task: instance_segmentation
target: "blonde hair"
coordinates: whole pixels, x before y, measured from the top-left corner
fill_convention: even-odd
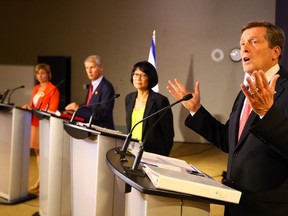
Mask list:
[[[39,63],[41,64],[37,64],[35,67],[34,72],[35,76],[41,68],[42,69],[46,71],[48,75],[48,80],[50,81],[52,79],[52,75],[50,66],[49,65],[44,63]]]

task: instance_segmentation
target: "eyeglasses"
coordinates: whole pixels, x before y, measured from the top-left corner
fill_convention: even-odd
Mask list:
[[[144,73],[141,74],[137,73],[133,73],[133,78],[137,78],[136,79],[140,77],[142,79],[143,78],[147,78],[147,75]]]

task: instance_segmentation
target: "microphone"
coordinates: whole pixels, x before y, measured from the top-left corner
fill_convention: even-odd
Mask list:
[[[181,98],[181,99],[163,108],[144,118],[136,123],[132,128],[126,138],[122,147],[121,151],[117,150],[119,151],[117,152],[121,154],[120,160],[122,161],[126,161],[126,159],[122,156],[126,154],[126,152],[131,140],[132,133],[135,127],[142,122],[163,111],[167,111],[167,110],[172,108],[175,105],[183,101],[185,101],[189,100],[193,97],[191,93],[189,93]],[[162,114],[153,124],[149,129],[146,134],[144,138],[143,143],[141,146],[139,151],[135,159],[134,160],[132,167],[124,171],[134,174],[138,174],[139,176],[139,173],[137,169],[140,163],[144,150],[145,143],[149,134],[149,133],[162,118],[163,117],[165,113]]]
[[[10,103],[10,99],[12,94],[17,90],[25,87],[26,86],[23,85],[19,86],[10,90],[8,90],[8,93],[10,91],[10,94],[8,96],[7,104],[12,105],[14,104],[12,103]]]
[[[167,109],[171,108],[175,105],[183,101],[186,101],[192,98],[193,97],[191,93],[184,96],[184,97],[177,101],[172,104],[169,105],[163,108],[148,116],[144,118],[135,124],[130,131],[125,140],[121,150],[122,153],[126,153],[128,147],[131,140],[132,133],[135,127],[142,122],[155,115]]]
[[[88,128],[90,128],[95,114],[96,109],[95,109],[89,119],[88,126]],[[116,98],[120,97],[120,94],[115,94],[113,97],[102,103],[102,104],[105,103],[106,103]]]
[[[63,83],[66,81],[64,79],[62,80],[46,94],[42,97],[42,100],[41,100],[37,109],[40,110],[41,107],[43,102],[44,98],[48,95],[53,91],[52,97],[58,87]],[[48,109],[50,104],[50,100],[46,106],[45,111],[46,113]]]
[[[102,104],[109,102],[114,99],[119,97],[120,95],[121,94],[116,94],[112,96],[112,97],[105,101],[101,101],[96,103],[89,104],[87,105],[85,104],[79,107],[78,108],[73,114],[70,120],[70,123],[73,123],[74,119],[75,119],[77,112],[83,108],[93,106],[95,105]],[[92,122],[94,114],[95,114],[95,112],[94,110],[89,120],[88,127],[91,127]]]
[[[63,83],[66,81],[64,79],[60,81],[54,88],[54,90],[51,96],[52,97],[55,93],[56,89]],[[45,109],[45,112],[47,112],[50,105],[50,99]],[[47,94],[47,95],[52,92],[52,90]]]
[[[4,101],[9,91],[9,89],[5,89],[7,90],[3,90],[5,91],[0,94],[1,102],[2,103],[4,103]]]

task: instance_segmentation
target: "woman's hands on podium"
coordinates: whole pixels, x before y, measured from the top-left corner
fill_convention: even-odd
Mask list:
[[[21,108],[25,109],[32,110],[32,106],[31,108],[28,104],[26,104],[21,107]]]

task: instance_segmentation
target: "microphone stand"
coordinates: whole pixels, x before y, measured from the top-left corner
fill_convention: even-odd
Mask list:
[[[92,114],[89,119],[88,126],[86,127],[90,128],[91,128],[91,127],[94,117],[96,109],[95,107],[95,109],[92,113]],[[115,94],[113,97],[108,100],[103,102],[104,103],[99,103],[99,105],[110,102],[112,100],[119,97],[121,95],[119,94]]]
[[[49,91],[47,95],[50,95],[48,94],[52,93],[51,98],[52,98],[58,88],[61,84],[65,82],[64,78],[63,80],[60,81],[53,89]],[[45,108],[45,112],[49,112],[48,111],[50,105],[50,101],[49,101]],[[41,102],[41,104],[39,108],[41,107],[43,100],[45,96],[44,96]],[[52,92],[53,90],[53,94]]]
[[[132,128],[127,136],[121,149],[122,150],[116,149],[115,150],[117,154],[121,154],[123,157],[123,155],[127,154],[127,149],[131,141],[132,133],[135,128],[137,125],[151,117],[152,117],[157,114],[161,112],[166,109],[170,108],[176,104],[182,101],[183,99],[182,97],[182,99],[172,104],[161,109],[146,117],[136,123]],[[127,161],[122,157],[121,156],[121,160]],[[129,153],[128,153],[129,155],[131,154]]]
[[[10,103],[10,99],[12,94],[17,90],[26,87],[23,85],[18,87],[17,87],[11,90],[10,95],[9,93],[7,104],[10,105],[14,105],[14,103]]]
[[[114,99],[120,97],[120,94],[114,94],[116,95],[112,95],[114,96],[106,101],[101,101],[99,102],[86,105],[83,105],[79,107],[78,108],[73,114],[70,120],[70,123],[73,123],[76,116],[76,113],[81,109],[84,107],[91,107],[89,106],[99,105],[109,102]],[[89,129],[91,126],[92,122],[95,112],[96,111],[93,111],[91,116],[90,117],[88,125]]]
[[[138,169],[138,167],[141,161],[144,151],[144,147],[146,143],[148,135],[150,135],[150,134],[152,130],[165,115],[168,110],[167,108],[164,113],[158,118],[148,130],[145,136],[141,146],[140,145],[140,150],[139,150],[137,155],[134,160],[132,167],[124,167],[124,170],[126,173],[138,176],[145,176],[145,173],[141,170],[143,169]],[[169,107],[171,107],[180,102],[176,101],[178,102],[176,102]]]
[[[52,99],[52,97],[55,93],[58,87],[64,82],[65,82],[65,80],[61,80],[58,84],[48,91],[48,93],[44,94],[44,95],[41,99],[37,108],[33,109],[33,112],[38,119],[40,120],[44,118],[47,118],[51,114],[48,110],[50,104],[50,100],[47,104],[45,108],[46,109],[41,109],[41,107],[45,97],[46,97],[52,93],[51,97]]]
[[[79,110],[84,107],[87,107],[87,105],[83,105],[85,106],[81,106],[76,110],[75,110],[70,120],[70,124],[71,122],[73,125],[74,121],[74,120],[76,116],[76,114],[78,111]]]
[[[77,112],[84,107],[86,107],[103,104],[104,103],[106,103],[119,97],[120,95],[121,94],[116,94],[111,98],[110,98],[106,101],[101,101],[96,103],[92,103],[87,105],[83,105],[79,107],[78,108],[73,114],[69,122],[64,122],[64,128],[67,133],[71,136],[77,139],[80,139],[87,138],[93,129],[91,127],[93,117],[95,113],[93,111],[92,115],[89,120],[88,126],[84,125],[84,128],[85,126],[86,130],[81,130],[75,129],[75,126],[77,126],[77,123],[73,122],[76,117]]]
[[[6,97],[9,91],[9,89],[7,89],[2,93],[1,94],[1,103],[4,103]]]
[[[170,105],[165,107],[150,115],[144,118],[135,124],[127,136],[125,140],[121,150],[117,149],[115,149],[115,152],[121,154],[120,160],[121,162],[126,161],[128,161],[123,157],[127,154],[126,152],[131,140],[132,133],[135,127],[140,123],[157,114],[165,110],[167,111],[168,109],[173,107],[175,105],[183,101],[187,101],[193,97],[191,93],[184,96],[184,97]],[[128,174],[133,174],[139,176],[145,176],[145,175],[141,170],[137,170],[140,163],[144,150],[144,148],[148,135],[156,125],[163,117],[166,112],[164,112],[153,124],[149,129],[147,132],[139,151],[135,159],[131,168],[129,167],[124,168],[125,170]]]

